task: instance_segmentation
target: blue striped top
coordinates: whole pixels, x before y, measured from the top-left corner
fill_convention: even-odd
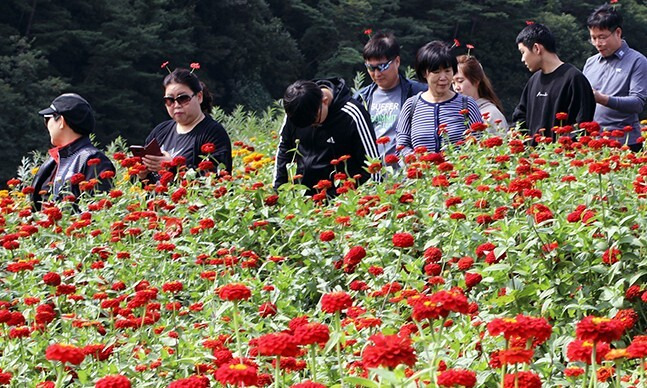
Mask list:
[[[457,93],[449,100],[438,103],[433,103],[425,100],[420,93],[407,99],[402,108],[396,129],[397,137],[397,145],[405,147],[398,153],[403,157],[413,152],[416,147],[425,146],[429,152],[439,152],[446,146],[447,136],[438,134],[438,127],[442,124],[446,124],[446,131],[452,144],[465,139],[465,131],[474,123],[483,121],[477,103],[470,97]],[[466,118],[460,111],[465,108],[469,109],[467,127],[465,122]],[[416,101],[413,117],[411,117],[412,104]]]

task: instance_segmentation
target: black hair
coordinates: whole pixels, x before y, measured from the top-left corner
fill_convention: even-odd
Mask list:
[[[420,48],[417,52],[414,65],[416,74],[421,81],[426,82],[425,80],[427,73],[435,71],[441,68],[452,68],[453,72],[457,74],[458,68],[456,56],[452,53],[452,49],[447,43],[440,41],[431,41]]]
[[[613,31],[618,28],[622,28],[623,19],[621,15],[616,11],[615,7],[613,7],[608,4],[604,4],[596,9],[594,11],[587,19],[587,26],[589,29],[593,28],[597,28],[603,30],[608,29],[609,31]]]
[[[299,80],[288,86],[284,94],[283,101],[283,106],[287,116],[296,127],[302,128],[310,126],[316,121],[321,105],[323,97],[323,93],[320,87],[312,81]]]
[[[393,33],[378,33],[372,37],[370,39],[365,45],[363,51],[363,58],[366,60],[386,58],[387,60],[391,60],[400,55],[400,47]]]
[[[535,43],[541,44],[548,52],[556,53],[556,43],[553,34],[545,25],[538,23],[532,23],[524,28],[518,35],[516,38],[516,44],[522,43],[527,49],[532,49]]]
[[[213,107],[213,96],[203,82],[199,80],[197,76],[189,70],[184,68],[176,68],[174,71],[166,76],[163,81],[163,87],[165,88],[170,84],[176,83],[184,85],[190,88],[196,94],[202,91],[203,97],[200,107],[204,114],[210,114]]]

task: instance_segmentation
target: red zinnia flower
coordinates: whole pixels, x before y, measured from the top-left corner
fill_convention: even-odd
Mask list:
[[[11,383],[12,375],[13,377],[12,373],[8,372],[3,372],[3,371],[0,367],[0,385],[8,385]]]
[[[619,261],[621,257],[621,251],[617,249],[613,248],[610,248],[604,252],[602,259],[603,263],[610,265],[611,265]]]
[[[263,335],[257,338],[257,347],[259,355],[268,356],[273,356],[292,357],[296,356],[299,352],[296,341],[292,335],[280,332],[282,333],[272,333]]]
[[[320,233],[320,240],[324,242],[330,241],[334,239],[335,237],[335,233],[332,231],[328,230]]]
[[[43,282],[48,285],[51,286],[56,286],[60,285],[61,281],[61,278],[59,274],[52,272],[50,272],[43,275]]]
[[[638,315],[635,310],[631,309],[622,309],[624,310],[619,310],[613,318],[613,319],[621,322],[625,330],[631,329],[639,319]]]
[[[506,374],[504,380],[504,387],[507,388],[523,387],[526,388],[541,388],[542,384],[539,376],[532,372],[528,371],[522,371],[515,374]]]
[[[624,327],[622,322],[604,317],[587,316],[577,324],[576,331],[577,338],[585,341],[598,342],[605,342],[610,343],[613,341],[620,339],[624,331]]]
[[[487,325],[487,329],[490,335],[495,336],[502,334],[507,340],[518,338],[527,339],[534,338],[533,345],[544,343],[550,336],[552,332],[552,327],[544,318],[527,316],[519,314],[514,318],[495,318]]]
[[[177,380],[170,383],[167,388],[207,388],[210,386],[209,379],[205,376],[193,376]]]
[[[357,266],[366,255],[365,249],[361,246],[353,246],[349,251],[344,257],[343,262],[346,272],[353,272]]]
[[[580,361],[590,365],[591,363],[591,359],[593,346],[593,342],[578,340],[573,340],[567,347],[567,357],[571,362]],[[610,350],[609,344],[602,342],[596,343],[596,362],[601,363],[604,357]]]
[[[407,337],[402,337],[398,335],[390,335],[376,334],[368,338],[375,344],[366,347],[362,353],[362,361],[364,366],[368,368],[383,367],[394,368],[401,364],[413,366],[417,360],[414,349],[411,345],[411,340]]]
[[[352,305],[352,300],[351,296],[346,293],[342,291],[328,293],[323,295],[321,299],[321,307],[323,312],[329,313],[333,313],[344,310]]]
[[[258,310],[261,317],[266,317],[275,315],[277,313],[277,309],[276,305],[270,302],[266,302],[261,305]]]
[[[453,387],[459,385],[467,388],[471,388],[475,386],[476,382],[476,376],[475,372],[467,370],[461,369],[451,369],[444,371],[438,376],[437,380],[438,386],[449,387]]]
[[[410,247],[414,245],[414,239],[412,235],[408,233],[404,232],[402,233],[395,233],[392,238],[393,245],[396,247],[402,248],[406,248]]]
[[[296,328],[294,332],[294,337],[296,341],[299,345],[304,345],[317,344],[324,345],[328,342],[329,338],[329,329],[326,325],[319,323],[311,322],[313,323],[307,323]]]
[[[582,375],[586,372],[585,371],[583,368],[575,367],[570,367],[563,370],[565,376],[568,377],[577,377]]]
[[[482,280],[482,275],[478,273],[472,273],[469,272],[465,273],[465,280],[466,286],[467,288],[471,288],[475,286],[481,282]]]
[[[80,364],[85,358],[85,354],[82,349],[72,345],[60,344],[54,344],[47,347],[45,356],[47,360],[54,361],[54,360],[63,362],[64,363],[70,363],[76,365]]]
[[[556,114],[556,119],[559,120],[567,120],[568,118],[568,113],[564,112],[560,112]]]
[[[251,292],[248,287],[241,283],[231,283],[218,288],[218,294],[221,299],[230,301],[245,300],[251,298]]]
[[[163,284],[162,289],[163,293],[164,292],[176,293],[183,290],[183,286],[182,282],[176,281],[172,281],[174,282],[170,282]]]
[[[510,349],[503,350],[499,352],[499,358],[503,364],[529,363],[534,355],[534,349],[512,348],[508,348]]]
[[[323,384],[318,383],[307,380],[301,383],[294,384],[289,388],[325,388],[327,387]]]
[[[215,377],[217,381],[224,385],[229,384],[236,386],[251,386],[256,385],[257,379],[257,368],[251,361],[236,359],[225,364],[221,365],[215,373]]]
[[[209,154],[215,152],[216,148],[214,144],[209,142],[208,143],[204,143],[201,147],[201,152],[207,154]]]
[[[630,345],[626,349],[626,351],[631,358],[647,358],[647,341],[634,339]]]
[[[120,375],[112,375],[101,378],[97,381],[94,388],[131,388],[131,383],[127,377]]]

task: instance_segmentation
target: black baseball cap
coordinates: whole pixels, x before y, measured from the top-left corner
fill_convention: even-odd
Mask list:
[[[80,134],[85,135],[92,133],[95,128],[95,119],[93,110],[88,101],[79,95],[74,93],[65,93],[54,99],[49,107],[37,113],[42,116],[58,114],[63,116],[67,124],[76,132]]]

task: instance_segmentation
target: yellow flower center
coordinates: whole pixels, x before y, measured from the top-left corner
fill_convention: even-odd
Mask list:
[[[602,317],[594,317],[592,320],[592,321],[595,325],[599,325],[599,324],[611,321],[611,319],[610,318]]]
[[[229,366],[230,369],[241,370],[245,370],[247,369],[247,365],[238,363],[240,364],[233,364]]]

